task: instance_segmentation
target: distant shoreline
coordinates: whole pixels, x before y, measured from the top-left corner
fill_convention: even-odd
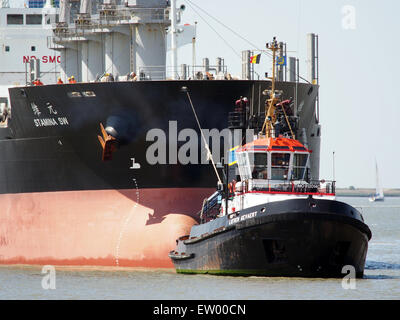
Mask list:
[[[346,197],[368,197],[374,194],[375,193],[375,189],[363,189],[365,188],[356,189],[352,190],[347,188],[336,188],[336,194],[337,196]],[[400,197],[400,189],[384,189],[384,196],[387,197]]]

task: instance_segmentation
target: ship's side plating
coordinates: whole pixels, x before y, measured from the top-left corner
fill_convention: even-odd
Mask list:
[[[169,134],[176,123],[176,134],[188,128],[198,131],[188,102],[180,90],[183,85],[189,88],[203,129],[226,129],[226,120],[235,100],[240,96],[249,96],[252,111],[264,107],[258,98],[270,83],[265,81],[143,81],[137,82],[89,83],[10,89],[12,112],[6,128],[1,128],[0,153],[0,196],[2,207],[0,234],[1,241],[0,254],[2,263],[86,264],[171,267],[171,263],[166,254],[174,245],[174,241],[180,234],[187,233],[198,218],[199,203],[215,189],[215,180],[209,165],[170,163],[169,149],[175,154],[185,141],[170,144]],[[166,133],[167,160],[165,164],[149,164],[145,153],[155,141],[145,138],[151,129],[159,129]],[[102,161],[102,150],[97,136],[101,134],[100,123],[113,128],[118,132],[121,142],[109,161]],[[317,87],[309,84],[297,84],[304,112],[313,107]],[[295,83],[281,83],[282,86],[294,89]]]
[[[248,96],[253,103],[249,103],[256,112],[263,112],[264,105],[258,102],[258,95],[270,85],[267,81],[150,81],[141,82],[92,83],[71,85],[17,88],[10,89],[13,104],[9,127],[1,129],[2,169],[0,193],[17,193],[26,192],[131,188],[131,178],[137,178],[142,188],[161,187],[215,187],[215,180],[207,165],[198,165],[206,150],[200,150],[197,163],[179,164],[176,154],[185,141],[178,141],[177,135],[184,129],[190,128],[198,131],[190,106],[185,96],[180,90],[183,85],[189,88],[203,129],[217,129],[222,131],[227,125],[228,113],[233,110],[233,102],[240,96]],[[115,130],[117,139],[121,142],[114,152],[110,161],[102,161],[102,151],[97,136],[101,134],[100,123]],[[166,159],[160,156],[159,163],[149,163],[145,152],[157,141],[148,134],[152,129],[158,129],[166,133]],[[307,95],[313,85],[301,84],[300,88],[304,115],[312,108],[315,94]],[[132,158],[141,165],[139,170],[132,169]],[[296,84],[282,83],[282,87],[290,87]],[[23,165],[25,174],[21,177],[20,170]],[[257,92],[252,99],[253,87]]]

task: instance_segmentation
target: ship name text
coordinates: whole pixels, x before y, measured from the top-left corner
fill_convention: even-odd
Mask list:
[[[62,126],[69,125],[68,119],[65,117],[61,117],[57,118],[54,118],[34,119],[34,123],[36,127],[43,127],[56,126],[60,125]]]
[[[44,56],[40,57],[32,56],[23,56],[23,63],[30,63],[28,62],[32,59],[38,59],[42,62],[40,63],[61,63],[61,57],[59,56]]]
[[[229,221],[229,225],[235,224],[241,221],[243,221],[248,219],[253,218],[257,216],[257,211],[254,211],[249,213],[241,215],[241,216],[233,218]]]

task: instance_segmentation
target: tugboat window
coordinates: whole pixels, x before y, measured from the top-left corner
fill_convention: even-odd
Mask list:
[[[237,156],[239,172],[242,180],[250,179],[251,178],[251,174],[250,167],[248,160],[248,154],[246,153],[238,153]]]
[[[252,176],[253,179],[268,179],[268,154],[266,153],[253,153],[254,157],[250,155],[250,157]]]
[[[308,156],[307,154],[294,154],[293,165],[292,179],[295,180],[303,180],[304,178],[304,173],[305,173]]]
[[[288,153],[271,153],[271,179],[274,180],[287,180],[288,178],[289,163],[290,159],[290,154]]]

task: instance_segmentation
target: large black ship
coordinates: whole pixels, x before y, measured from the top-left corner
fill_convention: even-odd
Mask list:
[[[171,8],[163,1],[139,1],[133,6],[103,4],[92,17],[84,4],[72,25],[61,7],[60,22],[54,27],[54,35],[49,43],[61,56],[60,84],[16,87],[9,90],[11,108],[2,110],[0,129],[0,263],[78,264],[172,267],[168,254],[180,234],[189,232],[192,225],[198,222],[198,203],[215,190],[215,179],[186,95],[180,89],[187,86],[203,130],[220,132],[227,128],[227,119],[235,107],[234,102],[241,97],[248,97],[247,127],[259,127],[260,115],[264,115],[263,92],[271,87],[271,80],[251,80],[247,72],[241,80],[234,80],[218,65],[213,72],[208,65],[192,79],[172,80],[163,75],[164,80],[155,80],[159,71],[165,69],[166,53],[164,32],[160,25],[168,26],[172,23],[166,14]],[[294,81],[278,81],[277,88],[285,92],[285,99],[293,98],[295,102],[292,106],[297,132],[314,152],[309,161],[316,180],[319,174],[319,148],[321,132],[316,109],[317,84]],[[189,139],[188,132],[196,133],[197,155],[192,157],[184,152]],[[220,136],[215,140],[210,135],[210,148],[219,144]],[[131,70],[137,71],[138,77],[122,77]],[[73,74],[79,83],[66,83]],[[133,14],[137,19],[125,19]],[[112,72],[115,81],[108,80]],[[148,66],[158,66],[155,71]],[[222,80],[214,80],[222,74]]]
[[[249,96],[251,108],[265,107],[258,103],[258,95],[270,86],[269,81],[144,81],[41,86],[9,89],[13,108],[7,120],[7,127],[1,128],[0,153],[1,160],[0,195],[2,206],[2,261],[6,263],[47,262],[69,264],[123,264],[145,266],[169,266],[169,262],[162,253],[168,252],[179,234],[197,221],[198,203],[214,190],[216,181],[208,164],[200,164],[201,156],[206,150],[199,150],[199,162],[194,164],[171,163],[170,158],[164,163],[149,164],[145,152],[156,142],[145,138],[149,131],[156,128],[170,135],[170,125],[175,123],[177,132],[189,128],[197,130],[186,96],[181,91],[181,86],[188,86],[203,129],[223,129],[227,127],[227,117],[234,107],[233,102],[240,96]],[[104,151],[97,137],[102,135],[101,124],[116,138],[117,144],[110,158],[104,158]],[[299,96],[304,98],[304,110],[312,109],[316,93],[308,94],[312,85],[298,84]],[[173,156],[184,142],[166,138],[166,148]],[[295,84],[281,83],[282,88],[293,88]],[[117,260],[117,250],[127,261]],[[93,252],[101,248],[98,258]],[[81,249],[75,251],[78,242]],[[253,90],[256,98],[251,100]],[[139,250],[138,258],[133,254]]]

